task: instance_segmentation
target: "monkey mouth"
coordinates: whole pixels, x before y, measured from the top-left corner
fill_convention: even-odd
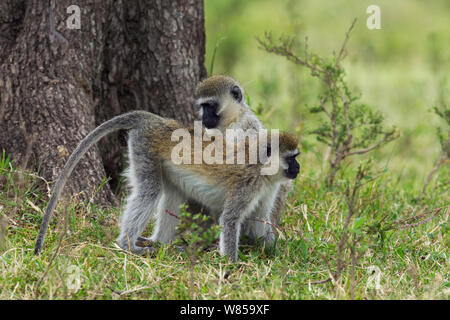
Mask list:
[[[217,128],[218,124],[219,124],[220,118],[218,115],[209,113],[210,114],[206,114],[207,116],[204,115],[202,121],[205,127],[209,129],[216,128]]]
[[[288,170],[285,170],[285,174],[288,179],[296,179],[297,175],[298,177],[299,171],[299,170],[292,171]]]

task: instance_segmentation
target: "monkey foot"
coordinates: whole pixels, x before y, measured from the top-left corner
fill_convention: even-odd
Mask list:
[[[145,256],[151,256],[155,254],[157,250],[158,249],[151,247],[136,247],[131,249],[131,252],[134,254]]]
[[[142,237],[138,237],[135,244],[140,247],[153,247],[155,243],[154,241],[153,241],[149,238]]]

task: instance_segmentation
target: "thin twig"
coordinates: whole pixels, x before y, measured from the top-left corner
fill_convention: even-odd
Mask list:
[[[167,209],[165,209],[165,212],[170,215],[176,218],[176,219],[180,219],[178,215],[174,214],[174,213]]]
[[[326,104],[328,100],[328,96],[326,96],[322,98],[320,102],[320,105],[325,114],[331,119],[331,115],[327,109],[326,110],[325,104]]]
[[[330,277],[328,278],[323,280],[315,281],[310,282],[310,284],[323,284],[331,281],[333,279]]]
[[[356,150],[351,152],[347,152],[345,155],[345,157],[346,157],[358,154],[363,154],[373,150],[380,146],[383,143],[389,140],[392,135],[396,132],[394,131],[390,131],[392,132],[387,132],[383,138],[373,145],[369,147],[360,150]],[[394,139],[395,137],[391,138]]]
[[[383,231],[387,231],[395,229],[403,229],[415,227],[419,225],[423,224],[429,221],[439,214],[442,210],[442,209],[446,209],[450,207],[450,206],[444,206],[422,214],[418,216],[409,218],[403,220],[395,221],[389,226],[387,228],[383,229]],[[410,223],[411,222],[425,217],[429,216],[423,220],[419,221],[420,222]]]
[[[345,58],[344,54],[346,46],[350,36],[350,34],[356,23],[357,19],[358,18],[355,18],[352,23],[350,27],[346,33],[346,36],[342,45],[340,52],[336,61],[336,65],[344,58]]]
[[[423,198],[425,196],[426,190],[428,186],[431,181],[433,176],[438,169],[444,164],[447,159],[448,158],[444,155],[442,155],[438,160],[435,165],[431,171],[428,175],[424,184],[421,197]]]
[[[256,38],[257,42],[260,44],[263,49],[270,53],[273,53],[277,55],[283,56],[287,59],[295,64],[305,66],[309,68],[313,72],[325,74],[325,70],[318,67],[314,64],[309,63],[308,58],[303,59],[295,54],[291,51],[292,43],[292,39],[291,41],[285,40],[287,39],[280,38],[281,45],[277,46],[273,45],[273,41],[271,33],[265,33],[265,41],[258,38]],[[305,47],[307,50],[307,45],[305,42]]]
[[[423,224],[429,221],[439,214],[442,209],[443,208],[440,208],[436,210],[434,214],[427,218],[423,220],[416,223],[402,225],[397,228],[399,229],[403,229],[415,227],[419,225]]]

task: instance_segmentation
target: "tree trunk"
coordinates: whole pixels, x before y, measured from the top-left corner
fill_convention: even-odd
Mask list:
[[[14,1],[4,1],[0,2],[0,64],[4,61],[15,42],[15,40],[22,27],[23,17],[24,19],[25,7],[24,0],[18,0]]]
[[[159,1],[144,0],[128,1],[61,0],[53,1],[54,7],[49,10],[50,1],[34,0],[3,0],[0,4],[0,127],[0,147],[13,157],[19,166],[37,170],[47,180],[54,181],[77,143],[98,124],[118,114],[135,109],[147,110],[188,123],[193,119],[193,95],[196,84],[206,73],[204,67],[204,40],[203,2],[199,0]],[[83,192],[85,198],[91,197],[106,176],[105,171],[116,178],[120,172],[122,150],[118,138],[114,135],[89,151],[74,171],[68,190],[73,194]],[[70,15],[65,11],[73,3],[81,8],[81,29],[67,29],[66,21]],[[105,205],[116,201],[109,185],[105,184],[95,198]],[[53,16],[55,23],[52,29]]]
[[[150,111],[162,116],[176,119],[190,126],[194,118],[194,93],[197,83],[207,75],[204,66],[205,44],[203,0],[152,1],[146,0],[137,1],[118,1],[122,5],[116,5],[109,24],[113,27],[107,36],[103,77],[104,81],[103,99],[105,103],[97,108],[97,125],[115,115],[137,109]],[[112,178],[112,184],[115,188],[123,168],[124,139],[118,134],[107,138],[100,147],[107,174]]]

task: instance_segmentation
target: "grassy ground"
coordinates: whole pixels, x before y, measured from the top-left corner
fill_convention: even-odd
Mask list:
[[[232,265],[214,249],[202,252],[192,274],[189,256],[172,246],[161,247],[154,257],[141,257],[124,253],[115,246],[114,240],[118,233],[119,209],[104,210],[91,203],[82,203],[75,199],[60,203],[48,233],[43,254],[37,258],[32,254],[35,238],[48,197],[47,184],[35,174],[22,173],[3,155],[0,164],[0,299],[246,299],[412,299],[448,299],[450,291],[448,206],[450,199],[448,188],[449,167],[443,167],[431,182],[424,198],[420,197],[425,178],[440,153],[435,127],[445,125],[428,110],[434,105],[449,100],[450,30],[447,1],[380,1],[383,30],[370,31],[365,27],[366,7],[374,1],[342,1],[338,3],[311,1],[241,1],[206,1],[207,65],[209,71],[217,39],[222,39],[216,51],[213,73],[225,73],[237,77],[248,90],[254,109],[261,109],[261,118],[268,127],[295,130],[302,138],[301,173],[289,198],[275,251],[267,251],[260,245],[242,245],[237,265]],[[359,239],[355,246],[339,250],[348,210],[346,199],[339,182],[350,181],[360,157],[348,162],[338,178],[337,187],[330,189],[324,187],[324,148],[305,132],[317,125],[317,119],[306,111],[305,106],[317,103],[317,94],[321,88],[309,73],[259,49],[254,38],[270,30],[277,34],[296,34],[300,43],[306,34],[310,38],[310,49],[326,56],[340,47],[346,30],[355,16],[359,19],[349,43],[345,66],[352,89],[362,93],[362,100],[385,114],[388,123],[400,129],[401,137],[372,155],[376,160],[374,169],[381,173],[378,178],[364,185],[359,191],[357,199],[357,214],[347,231]],[[58,245],[64,226],[63,216],[66,209],[69,214],[67,233],[48,272],[36,290]],[[351,249],[362,255],[357,260]],[[342,265],[342,271],[336,276],[338,265]],[[417,216],[418,220],[405,220]]]
[[[304,173],[296,182],[295,190],[291,196],[282,222],[276,251],[269,252],[260,245],[242,245],[238,264],[232,265],[218,254],[216,249],[206,250],[199,255],[199,263],[195,264],[192,283],[188,256],[173,246],[161,247],[154,257],[143,257],[125,253],[115,247],[114,240],[118,232],[117,223],[119,212],[115,210],[102,210],[91,204],[62,203],[48,233],[44,251],[40,257],[33,256],[33,247],[46,197],[37,187],[39,179],[33,176],[11,173],[11,167],[5,162],[0,174],[4,186],[0,201],[3,225],[8,225],[2,236],[0,259],[0,299],[142,299],[330,299],[334,298],[379,299],[447,299],[449,292],[448,219],[449,211],[447,207],[425,224],[370,234],[369,229],[371,222],[364,223],[361,228],[366,236],[359,244],[366,247],[360,260],[352,264],[349,252],[343,253],[341,258],[346,266],[339,280],[320,283],[315,282],[327,279],[335,269],[338,244],[347,210],[344,197],[338,190],[328,190],[321,187],[320,177],[314,172]],[[396,180],[386,175],[364,187],[359,196],[362,212],[387,226],[393,222],[444,206],[445,202],[437,190],[431,192],[423,202],[416,203],[416,194],[398,185]],[[58,245],[61,233],[64,229],[63,214],[67,210],[70,218],[67,224],[68,233],[62,240],[60,250],[36,294],[36,287]]]

